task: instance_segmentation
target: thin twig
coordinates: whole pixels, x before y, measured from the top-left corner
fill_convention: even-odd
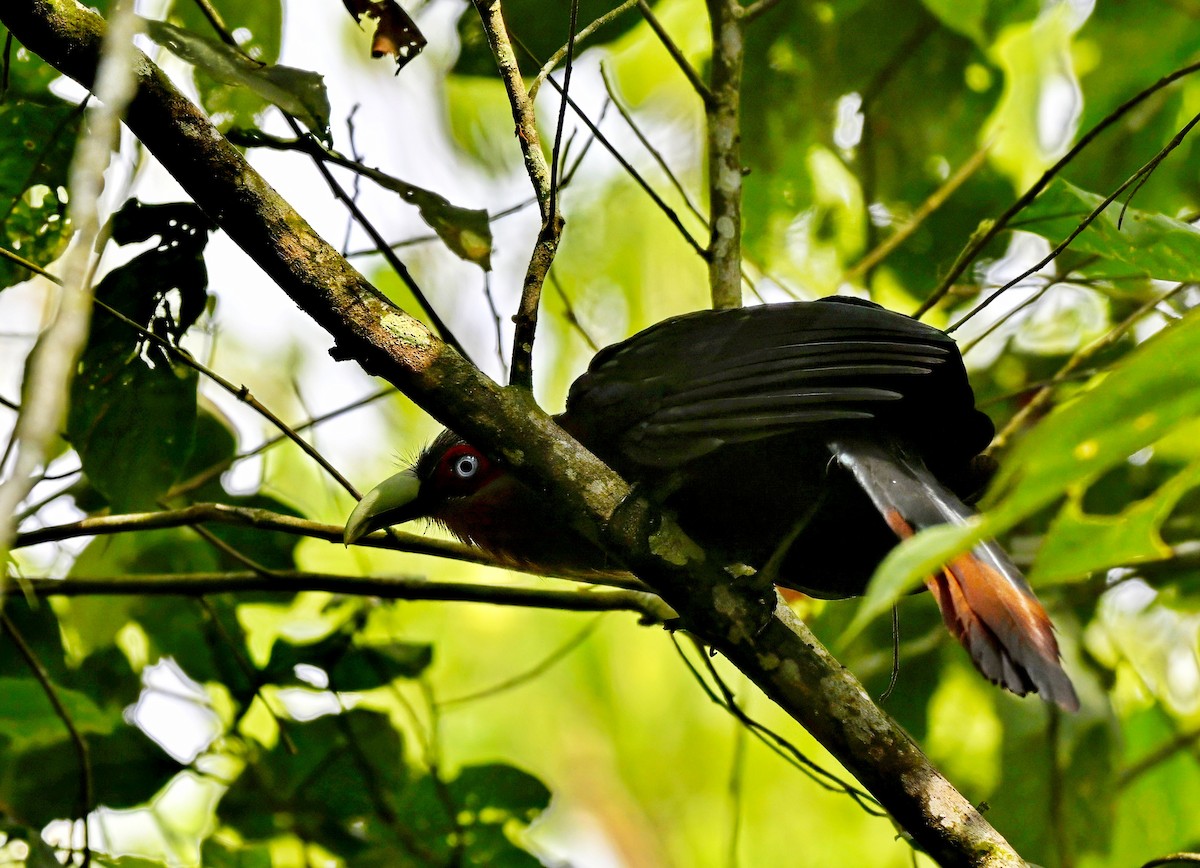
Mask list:
[[[576,45],[585,41],[597,30],[612,21],[637,4],[638,0],[627,0],[596,19],[578,32],[573,41]],[[572,43],[568,42],[551,56],[541,67],[537,75],[528,87],[529,100],[535,100],[538,91],[544,81],[564,58],[567,56]]]
[[[1125,789],[1145,774],[1158,766],[1200,743],[1200,726],[1178,734],[1158,748],[1121,771],[1117,777],[1116,786],[1117,790]]]
[[[885,815],[878,803],[871,795],[840,779],[811,760],[797,748],[781,736],[746,715],[733,699],[732,695],[716,673],[702,645],[688,635],[721,691],[721,696],[709,686],[700,672],[688,658],[674,633],[669,635],[680,658],[697,683],[713,703],[719,705],[743,725],[774,753],[796,768],[824,789],[834,792],[842,792],[849,796],[868,813],[877,816]]]
[[[380,254],[408,289],[443,340],[465,358],[470,360],[470,356],[454,334],[438,314],[404,263],[388,245],[382,235],[354,200],[336,180],[323,160],[314,154],[311,161],[336,199],[342,202],[371,239]],[[292,117],[284,116],[298,139],[312,139]]]
[[[342,526],[319,523],[262,509],[215,503],[197,503],[178,509],[151,512],[89,517],[73,522],[50,526],[18,534],[13,545],[13,550],[40,544],[78,538],[213,523],[236,525],[307,537],[337,544],[342,544],[344,530]],[[400,552],[429,555],[475,564],[512,569],[513,565],[500,562],[479,549],[458,543],[393,530],[392,535],[376,532],[363,537],[355,545]],[[578,573],[556,573],[553,577],[643,591],[645,586],[624,572],[588,572]]]
[[[559,173],[559,163],[563,142],[563,135],[567,106],[565,97],[560,102],[555,135],[552,147],[550,170],[550,184],[548,213],[553,216],[558,213]],[[563,97],[570,93],[570,86],[574,65],[574,57],[579,0],[571,0],[569,20],[567,52],[562,89]]]
[[[717,309],[739,307],[742,302],[741,273],[741,215],[743,179],[740,132],[740,89],[745,48],[739,0],[707,0],[712,36],[712,51],[710,81],[711,97],[704,103],[706,108],[709,197],[709,277],[712,306]]]
[[[564,305],[564,317],[570,326],[574,328],[588,346],[594,352],[599,352],[599,345],[591,336],[579,320],[571,302],[556,275],[552,270],[548,277],[550,283]]]
[[[746,23],[750,23],[756,19],[761,15],[777,5],[781,0],[757,0],[743,8],[743,19]]]
[[[493,321],[496,339],[496,349],[498,362],[502,373],[502,378],[507,380],[509,375],[508,364],[503,349],[503,322],[491,288],[491,272],[484,270],[483,275],[483,292]]]
[[[931,294],[912,314],[914,318],[919,318],[947,295],[954,284],[991,240],[1007,227],[1016,214],[1028,206],[1056,175],[1105,130],[1150,96],[1175,81],[1200,70],[1200,62],[1195,62],[1162,77],[1156,82],[1121,104],[1082,136],[1077,143],[1052,166],[996,220],[987,224],[983,231],[975,234],[947,274]]]
[[[646,0],[637,0],[638,9],[674,62],[683,73],[706,107],[712,103],[714,97],[712,92],[683,54],[680,48],[671,38],[657,18]],[[714,46],[713,55],[717,53]]]
[[[1156,154],[1090,212],[1072,231],[1069,235],[1038,262],[1007,282],[948,328],[946,332],[952,332],[986,308],[1006,291],[1040,270],[1063,251],[1115,201],[1123,191],[1154,170],[1183,140],[1195,125],[1200,122],[1199,112]]]
[[[571,638],[527,670],[491,686],[445,700],[439,700],[433,706],[440,709],[493,697],[527,683],[548,671],[562,661],[591,637],[602,622],[602,617],[596,617]]]
[[[709,221],[694,203],[689,195],[658,149],[653,146],[617,96],[615,84],[611,79],[607,63],[600,61],[600,72],[608,95],[612,103],[643,146],[663,171],[669,181],[676,190],[690,212],[699,219],[707,230]]]
[[[371,403],[385,397],[396,393],[395,387],[390,385],[357,400],[328,412],[311,418],[265,440],[254,448],[232,455],[213,464],[188,479],[178,482],[170,488],[164,497],[168,502],[201,487],[224,472],[237,462],[256,456],[280,443],[291,439],[290,434],[297,434]]]
[[[979,149],[914,211],[910,219],[868,253],[847,272],[844,279],[849,282],[855,283],[882,262],[898,248],[983,165],[990,147],[990,142]]]
[[[568,95],[567,102],[580,120],[624,170],[651,199],[660,210],[675,227],[688,245],[704,260],[708,261],[710,257],[708,250],[693,238],[676,213],[608,139],[599,128]],[[546,80],[561,93],[561,87],[552,77]]]
[[[645,591],[625,590],[559,589],[429,580],[422,576],[400,575],[367,576],[272,569],[267,576],[255,570],[222,572],[166,573],[133,573],[108,576],[72,577],[61,579],[46,577],[26,577],[31,593],[39,597],[72,597],[102,595],[137,595],[201,597],[213,594],[265,592],[291,595],[303,591],[318,591],[342,595],[416,601],[469,602],[577,612],[631,611],[639,614],[646,623],[660,623],[675,617],[674,612],[654,594]]]
[[[88,830],[88,819],[94,804],[94,791],[93,776],[88,745],[63,704],[47,671],[19,630],[4,611],[0,608],[0,626],[7,633],[32,674],[42,688],[56,715],[62,722],[74,747],[80,767],[79,813],[83,826],[83,844],[82,867],[87,868],[91,860],[90,838]]]

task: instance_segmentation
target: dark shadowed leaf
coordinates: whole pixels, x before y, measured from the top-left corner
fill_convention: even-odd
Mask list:
[[[45,267],[58,257],[70,239],[71,231],[66,215],[65,187],[69,165],[82,116],[77,107],[61,101],[44,99],[17,99],[0,103],[0,246],[35,264]],[[5,259],[0,259],[0,289],[28,278],[31,272]]]
[[[379,799],[387,801],[407,776],[399,736],[385,714],[357,710],[340,715],[328,716],[306,723],[289,725],[289,734],[298,751],[292,755],[282,744],[253,758],[243,774],[236,780],[217,809],[221,821],[249,840],[266,839],[291,830],[338,853],[359,851],[365,844],[357,830],[362,820],[375,815]]]
[[[10,743],[0,744],[0,801],[19,819],[27,824],[41,826],[55,819],[78,816],[81,777],[78,756],[68,741],[51,746],[27,751],[15,751]],[[96,804],[114,807],[131,807],[143,803],[157,793],[181,767],[139,731],[129,726],[122,726],[109,736],[87,736]]]
[[[147,31],[150,36],[183,60],[200,69],[219,82],[247,88],[264,100],[276,106],[299,120],[315,133],[324,138],[328,138],[330,107],[322,76],[314,72],[281,65],[264,64],[247,58],[244,54],[223,43],[163,22],[147,21]]]

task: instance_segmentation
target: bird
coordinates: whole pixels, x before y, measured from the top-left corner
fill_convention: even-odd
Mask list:
[[[690,537],[732,563],[767,572],[772,583],[820,598],[840,599],[862,595],[876,567],[897,542],[928,526],[968,521],[975,511],[966,504],[986,486],[989,462],[980,455],[994,436],[993,422],[977,408],[960,352],[951,336],[927,324],[860,298],[837,296],[808,301],[691,312],[663,321],[599,352],[572,386],[557,424],[674,518]],[[387,479],[363,497],[347,521],[343,538],[348,546],[372,530],[424,517],[511,567],[543,571],[611,571],[619,567],[608,553],[569,526],[544,496],[448,428],[437,436],[411,466]],[[985,541],[947,563],[926,581],[947,626],[985,678],[1020,697],[1033,692],[1069,711],[1080,707],[1072,682],[1063,668],[1052,622],[1026,580],[996,541]]]

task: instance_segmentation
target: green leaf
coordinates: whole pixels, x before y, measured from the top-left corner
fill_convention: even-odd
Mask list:
[[[268,839],[290,829],[338,854],[354,851],[363,847],[357,821],[376,815],[376,798],[388,798],[407,777],[400,737],[384,714],[356,709],[345,714],[322,717],[307,723],[290,725],[288,731],[297,751],[291,754],[282,743],[259,756],[233,784],[217,809],[220,820],[250,840]]]
[[[337,663],[330,673],[330,684],[334,689],[348,691],[368,690],[388,683],[397,678],[418,678],[432,663],[433,650],[432,645],[421,643],[392,642],[385,644],[377,644],[355,647]]]
[[[294,673],[295,667],[305,664],[320,667],[328,673],[330,689],[338,691],[366,691],[385,685],[398,678],[416,678],[432,663],[432,645],[401,642],[366,645],[351,645],[353,639],[342,630],[318,642],[305,645],[276,641],[263,675],[276,683],[298,683]]]
[[[191,452],[195,428],[197,374],[193,369],[175,362],[158,344],[146,344],[138,330],[102,309],[97,314],[72,387],[66,434],[79,453],[89,481],[116,511],[150,510],[177,479]],[[197,207],[188,203],[146,206],[131,200],[113,218],[113,238],[119,243],[135,243],[157,236],[161,242],[108,274],[96,288],[96,299],[162,338],[177,340],[197,319],[207,302],[207,274],[202,257],[210,226]],[[177,311],[171,300],[176,291],[179,297]]]
[[[85,474],[116,512],[151,511],[178,477],[190,451],[194,429],[197,374],[189,368],[176,368],[163,359],[152,368],[140,356],[122,361],[111,357],[102,364],[85,363],[74,382],[67,434],[81,458]]]
[[[451,250],[462,259],[475,263],[485,270],[491,271],[492,236],[488,212],[482,209],[469,209],[456,206],[438,194],[409,185],[403,185],[405,190],[391,184],[384,184],[401,193],[404,198],[415,205],[425,221]]]
[[[859,632],[867,621],[887,610],[892,603],[953,557],[983,539],[997,536],[1071,491],[1088,485],[1108,469],[1159,439],[1181,423],[1200,415],[1200,389],[1196,389],[1195,372],[1200,364],[1200,314],[1194,312],[1133,350],[1091,389],[1047,417],[1019,443],[1006,458],[986,500],[987,507],[981,516],[962,526],[943,525],[925,529],[893,550],[876,571],[844,641]]]
[[[118,576],[131,573],[168,573],[210,571],[217,569],[217,556],[215,550],[186,528],[172,528],[138,533],[98,537],[90,542],[72,566],[69,575],[73,577],[95,577]],[[178,628],[180,641],[196,641],[201,637],[195,629],[195,607],[191,603],[192,621],[176,623],[163,618],[157,607],[182,606],[184,601],[156,598],[90,596],[74,598],[64,603],[61,614],[65,630],[80,653],[86,655],[111,644],[125,623],[143,613],[148,631],[171,623]]]
[[[1200,461],[1186,468],[1164,484],[1151,496],[1130,504],[1115,515],[1089,515],[1084,512],[1082,493],[1073,493],[1048,529],[1030,577],[1036,583],[1059,582],[1084,578],[1093,572],[1115,566],[1132,565],[1171,558],[1173,551],[1161,536],[1161,528],[1185,493],[1200,485]]]
[[[243,844],[235,845],[210,838],[204,842],[201,848],[202,864],[211,868],[272,868],[271,849],[270,844],[264,843]]]
[[[399,808],[437,857],[448,860],[451,855],[449,844],[455,831],[449,820],[445,802],[447,798],[453,807],[462,837],[464,863],[470,865],[536,866],[540,864],[510,837],[510,833],[519,833],[549,806],[550,792],[540,780],[512,766],[497,763],[467,767],[446,786],[446,795],[442,797],[430,776],[422,776],[407,787],[401,796]]]
[[[1116,202],[1111,204],[1071,243],[1072,250],[1094,254],[1128,265],[1152,278],[1166,280],[1191,281],[1200,277],[1200,231],[1185,222],[1132,208],[1126,209],[1119,229],[1122,205]],[[1087,215],[1103,201],[1103,197],[1080,189],[1057,178],[1021,216],[1017,226],[1044,236],[1054,245],[1067,237]]]
[[[33,263],[45,267],[58,257],[70,239],[71,228],[66,218],[66,197],[63,191],[82,115],[78,108],[58,100],[49,99],[18,99],[0,103],[0,245]],[[0,259],[0,289],[27,279],[30,271],[5,259]]]
[[[11,748],[18,751],[57,743],[66,750],[69,734],[63,721],[53,707],[42,685],[33,678],[0,678],[0,730],[9,738]],[[102,710],[86,695],[60,685],[54,685],[54,692],[71,722],[78,732],[110,733],[121,720],[120,713]]]
[[[330,105],[322,76],[314,72],[281,65],[263,64],[247,58],[242,53],[223,43],[163,22],[146,21],[148,35],[183,60],[203,70],[219,82],[246,88],[299,120],[320,137],[329,138]]]
[[[78,753],[68,745],[61,744],[29,750],[14,750],[10,743],[0,744],[0,802],[18,819],[27,824],[40,827],[55,819],[79,816],[81,779]],[[160,750],[154,743],[132,727],[122,726],[109,736],[87,735],[95,803],[112,807],[131,807],[145,802],[157,793],[181,767]]]

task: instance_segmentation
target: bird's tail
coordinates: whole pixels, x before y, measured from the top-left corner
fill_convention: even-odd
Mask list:
[[[968,651],[977,669],[988,679],[1020,696],[1034,692],[1068,710],[1078,710],[1079,703],[1071,682],[1062,667],[1051,621],[1018,569],[996,543],[990,540],[955,558],[925,582],[937,601],[948,629]],[[829,443],[838,462],[848,469],[898,537],[905,538],[930,525],[965,522],[974,512],[935,478],[920,458],[909,453],[898,443],[841,438]]]

